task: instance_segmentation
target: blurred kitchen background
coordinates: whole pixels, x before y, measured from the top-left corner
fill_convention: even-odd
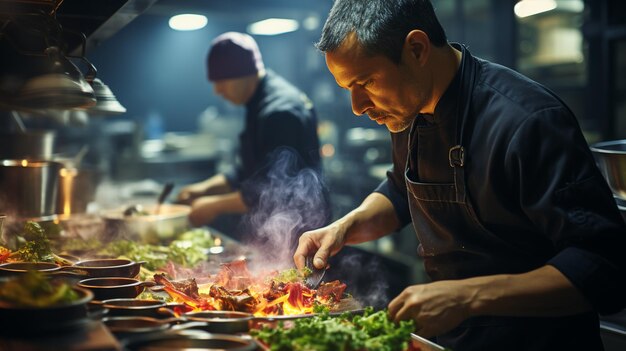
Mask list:
[[[120,197],[153,196],[163,183],[173,181],[178,188],[233,166],[239,133],[243,125],[243,108],[235,107],[214,95],[206,76],[205,60],[210,40],[224,31],[249,32],[258,42],[266,65],[306,92],[317,108],[325,179],[332,193],[333,217],[340,217],[360,203],[380,182],[391,162],[389,135],[385,127],[352,114],[348,92],[337,87],[325,65],[323,56],[313,48],[333,1],[329,0],[0,0],[0,129],[9,135],[43,130],[53,134],[48,150],[37,149],[47,157],[65,160],[74,166],[75,187],[70,204],[60,205],[56,212],[68,214],[95,211],[120,202]],[[553,89],[574,110],[589,142],[626,138],[626,2],[618,0],[432,0],[450,41],[466,44],[474,55],[511,67]],[[100,79],[98,107],[85,110],[63,106],[46,106],[46,97],[34,97],[38,92],[28,90],[27,82],[41,73],[41,61],[48,61],[56,55],[65,56],[87,77]],[[364,247],[376,252],[418,280],[423,279],[415,259],[416,239],[410,227]],[[196,30],[176,30],[171,25],[172,16],[183,14],[203,15],[206,23]],[[39,101],[41,109],[34,110],[20,107],[21,94]],[[215,224],[227,231],[233,220],[226,218]],[[61,43],[60,54],[46,48]]]

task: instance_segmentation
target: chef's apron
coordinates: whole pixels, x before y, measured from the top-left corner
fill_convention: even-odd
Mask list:
[[[454,183],[424,183],[417,180],[417,160],[431,158],[427,149],[419,147],[419,138],[414,138],[418,122],[413,123],[409,137],[409,148],[405,170],[405,180],[408,192],[411,217],[419,242],[418,254],[423,258],[425,270],[433,280],[463,279],[470,277],[513,272],[519,269],[519,263],[506,261],[515,261],[498,252],[506,244],[482,225],[471,203],[466,190],[466,169],[469,152],[464,131],[469,121],[470,102],[479,68],[477,62],[464,47],[455,46],[463,52],[461,65],[456,112],[456,144],[449,145],[448,162],[454,173]],[[451,331],[436,338],[437,342],[456,351],[475,350],[554,350],[561,349],[582,350],[602,350],[601,342],[591,330],[597,331],[599,327],[597,315],[592,313],[575,316],[548,318],[497,317],[487,316],[470,318]],[[585,331],[576,335],[577,330]]]

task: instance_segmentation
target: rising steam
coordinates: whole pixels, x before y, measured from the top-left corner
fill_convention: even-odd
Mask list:
[[[250,211],[243,219],[240,230],[243,231],[245,243],[253,245],[256,251],[263,254],[262,262],[255,262],[255,266],[259,264],[269,264],[275,269],[289,268],[293,266],[292,257],[300,235],[306,231],[318,228],[327,224],[330,219],[330,213],[326,189],[319,171],[314,169],[301,167],[299,156],[292,149],[282,148],[274,152],[267,176],[261,179],[256,179],[244,185],[248,190],[256,194],[257,201]]]

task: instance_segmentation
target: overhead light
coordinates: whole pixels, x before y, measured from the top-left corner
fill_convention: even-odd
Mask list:
[[[307,17],[303,20],[303,27],[307,30],[311,31],[315,30],[319,27],[320,23],[320,18],[316,15],[312,15]]]
[[[208,21],[206,16],[195,14],[180,14],[174,16],[170,18],[169,23],[170,28],[180,31],[188,31],[197,30],[203,28],[207,25]]]
[[[514,8],[514,12],[516,16],[522,18],[553,10],[557,8],[557,4],[555,0],[522,0],[515,4]]]
[[[86,111],[91,114],[107,114],[105,115],[121,114],[126,112],[126,108],[118,101],[113,93],[109,87],[102,82],[99,78],[95,78],[91,84],[94,90],[96,101],[96,105]]]
[[[265,20],[264,20],[250,24],[247,29],[250,34],[257,35],[274,35],[286,33],[295,31],[299,28],[299,24],[296,20],[290,19],[270,18]]]
[[[57,47],[50,47],[45,50],[48,57],[44,60],[49,60],[46,66],[47,71],[28,80],[20,90],[20,94],[16,97],[16,101],[19,107],[27,109],[63,109],[86,108],[93,107],[96,103],[93,89],[75,65],[61,54]]]

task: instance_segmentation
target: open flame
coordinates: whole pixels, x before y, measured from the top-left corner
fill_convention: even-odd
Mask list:
[[[155,281],[164,286],[164,290],[177,302],[185,304],[192,310],[226,310],[248,312],[258,316],[296,315],[313,313],[315,306],[320,305],[326,306],[332,309],[340,300],[347,285],[336,281],[323,284],[317,290],[308,288],[301,281],[289,282],[279,282],[274,279],[279,272],[271,272],[263,279],[254,279],[248,270],[246,262],[242,260],[222,265],[222,269],[216,275],[213,281],[199,288],[194,279],[178,282],[169,281],[163,274],[155,274]]]

